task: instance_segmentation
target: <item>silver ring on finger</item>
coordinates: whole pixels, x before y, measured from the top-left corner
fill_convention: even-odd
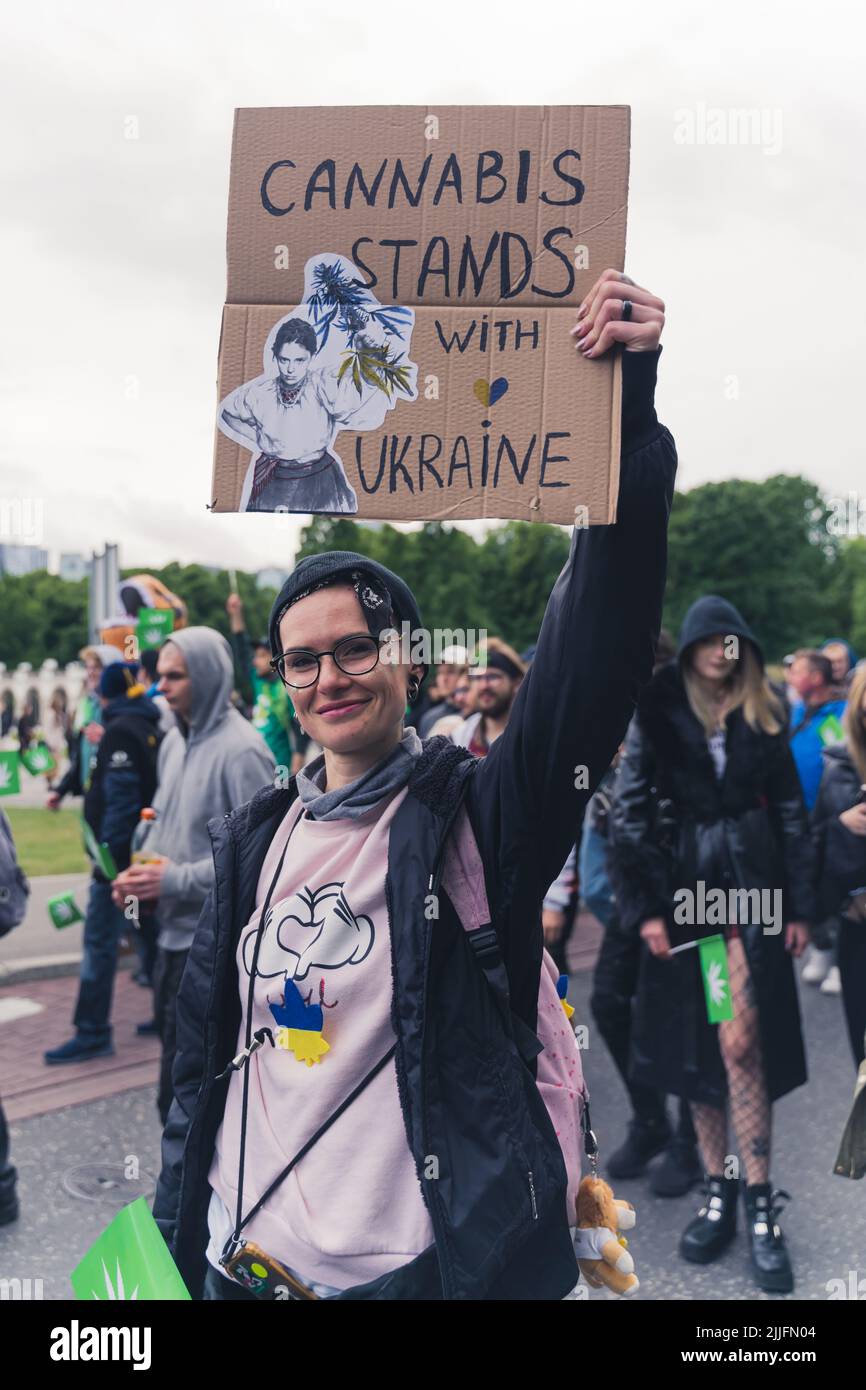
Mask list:
[[[632,301],[624,299],[623,304],[621,317],[622,321],[629,321],[632,319],[633,305]]]
[[[634,286],[635,282],[633,279],[623,272],[620,275],[620,280],[625,283]]]

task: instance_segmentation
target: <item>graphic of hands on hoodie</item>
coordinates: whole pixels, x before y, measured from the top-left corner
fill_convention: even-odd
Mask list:
[[[214,879],[211,843],[206,823],[247,802],[264,784],[274,784],[275,763],[263,739],[229,703],[233,682],[233,666],[230,645],[216,629],[191,627],[174,632],[170,639],[184,654],[192,682],[192,704],[188,726],[181,723],[167,734],[159,750],[157,791],[153,804],[158,814],[142,846],[152,853],[165,855],[171,862],[164,873],[157,909],[160,946],[168,950],[189,949],[200,912]]]

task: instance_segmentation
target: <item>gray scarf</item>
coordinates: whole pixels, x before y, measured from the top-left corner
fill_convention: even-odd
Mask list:
[[[316,821],[328,821],[346,818],[355,819],[365,814],[383,799],[406,784],[415,762],[422,752],[422,743],[413,727],[406,726],[401,741],[389,755],[352,782],[330,791],[324,791],[325,779],[325,759],[323,753],[296,775],[296,785],[307,814]]]

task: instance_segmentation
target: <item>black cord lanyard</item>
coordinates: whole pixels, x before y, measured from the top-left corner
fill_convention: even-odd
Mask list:
[[[240,1233],[296,1165],[392,1058],[396,1051],[396,1041],[294,1156],[243,1219],[242,1212],[249,1086],[249,1060],[252,1052],[262,1045],[266,1035],[273,1046],[273,1039],[270,1029],[257,1029],[253,1045],[252,1016],[258,956],[272,898],[282,871],[290,840],[304,813],[303,809],[291,827],[264,902],[258,926],[250,971],[250,981],[248,990],[245,1049],[226,1069],[220,1076],[225,1076],[232,1070],[244,1069],[237,1200],[234,1230],[226,1242],[219,1263],[224,1264],[229,1260],[239,1244]]]

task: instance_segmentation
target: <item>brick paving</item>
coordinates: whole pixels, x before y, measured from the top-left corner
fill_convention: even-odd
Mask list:
[[[113,1013],[115,1056],[56,1067],[44,1063],[42,1052],[67,1040],[73,1033],[71,1021],[77,994],[77,975],[14,983],[0,987],[0,1092],[8,1119],[14,1122],[157,1083],[160,1048],[156,1037],[137,1037],[134,1027],[151,1015],[152,992],[134,984],[129,970],[120,968],[116,979]],[[582,913],[568,945],[569,968],[574,972],[592,968],[602,932],[592,915]],[[16,1000],[39,1006],[39,1011],[3,1019],[3,1013],[16,1014]]]
[[[135,984],[129,971],[120,969],[116,980],[113,1013],[115,1055],[97,1060],[50,1067],[43,1061],[43,1052],[73,1036],[72,1018],[78,989],[78,976],[58,977],[10,984],[0,988],[0,1002],[10,1014],[15,1011],[15,1000],[25,1000],[40,1006],[40,1011],[0,1022],[0,1093],[8,1119],[13,1122],[143,1086],[156,1085],[160,1047],[157,1037],[137,1037],[135,1026],[151,1017],[152,992]]]

